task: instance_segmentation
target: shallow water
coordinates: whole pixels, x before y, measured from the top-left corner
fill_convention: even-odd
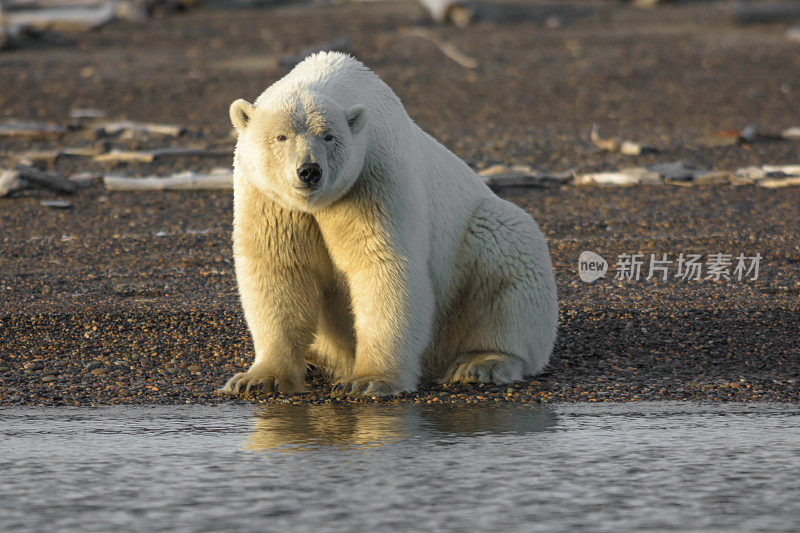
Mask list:
[[[308,531],[577,531],[798,531],[800,522],[800,408],[790,405],[709,405],[672,403],[564,405],[550,407],[272,406],[261,409],[239,405],[215,406],[68,408],[8,408],[0,410],[0,531],[215,531],[219,530]]]

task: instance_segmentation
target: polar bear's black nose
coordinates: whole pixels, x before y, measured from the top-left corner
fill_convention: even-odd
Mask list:
[[[318,183],[322,174],[320,166],[316,163],[305,163],[298,168],[297,172],[299,179],[307,185],[312,185]]]

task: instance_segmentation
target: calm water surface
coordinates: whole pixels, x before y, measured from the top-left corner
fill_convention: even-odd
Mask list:
[[[669,403],[556,406],[552,407],[276,406],[258,409],[242,405],[167,407],[45,408],[8,408],[0,410],[0,530],[5,531],[370,531],[754,531],[799,531],[800,527],[800,411],[799,406]]]

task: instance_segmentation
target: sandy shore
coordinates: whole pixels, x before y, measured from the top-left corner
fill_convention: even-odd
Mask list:
[[[42,119],[65,123],[72,107],[100,107],[111,117],[182,124],[190,130],[181,139],[110,139],[119,148],[146,148],[192,144],[233,150],[226,106],[238,96],[250,99],[286,72],[277,59],[311,45],[343,35],[352,41],[352,51],[392,85],[419,124],[472,164],[519,163],[554,171],[607,169],[684,159],[704,169],[800,162],[800,143],[779,141],[727,146],[708,141],[719,130],[735,130],[749,124],[776,131],[798,125],[800,48],[783,37],[785,25],[735,28],[725,16],[726,4],[681,4],[651,12],[601,2],[579,3],[563,16],[563,28],[548,28],[540,21],[434,30],[482,63],[471,71],[448,60],[427,41],[399,36],[401,27],[426,23],[416,2],[249,11],[193,11],[140,26],[119,22],[60,47],[41,45],[0,55],[0,109],[5,117]],[[770,190],[749,186],[679,187],[665,185],[627,188],[565,187],[498,191],[533,215],[549,239],[562,303],[560,332],[551,367],[534,379],[500,387],[432,387],[388,401],[444,403],[663,400],[798,401],[800,390],[800,187]],[[230,249],[231,197],[229,192],[113,193],[98,185],[67,198],[73,207],[59,211],[39,204],[55,194],[33,190],[0,200],[0,405],[87,405],[125,403],[207,403],[232,401],[214,392],[233,373],[248,367],[252,348],[238,303]],[[762,255],[758,280],[681,280],[672,264],[668,281],[645,280],[650,253],[675,259],[681,254]],[[190,157],[119,166],[67,158],[55,164],[64,173],[86,170],[144,175],[208,169],[230,161]],[[659,147],[661,152],[635,157],[598,152],[587,139],[593,121],[606,132]],[[70,131],[62,141],[0,141],[3,164],[22,151],[65,145],[91,146],[99,142],[86,130]],[[586,249],[600,254],[613,265],[606,277],[588,285],[577,277],[578,256]],[[617,256],[642,253],[645,261],[640,280],[614,279]],[[332,402],[326,384],[314,379],[310,393],[261,401]],[[319,29],[309,43],[308,25]]]

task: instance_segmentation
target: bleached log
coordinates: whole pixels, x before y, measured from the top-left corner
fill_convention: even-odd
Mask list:
[[[800,185],[800,176],[790,176],[792,177],[778,178],[771,178],[759,180],[756,185],[767,188],[780,188],[790,186],[796,186]]]
[[[178,148],[163,148],[144,151],[140,151],[112,150],[106,153],[95,155],[93,159],[97,162],[119,162],[142,163],[150,163],[157,159],[173,157],[195,156],[196,157],[229,157],[233,154],[231,149]]]
[[[789,127],[791,128],[784,129],[781,133],[781,138],[789,140],[800,140],[800,127]]]
[[[4,15],[5,23],[9,25],[17,25],[23,28],[39,32],[48,30],[57,31],[84,31],[99,27],[111,21],[115,17],[116,9],[114,2],[107,2],[97,6],[78,6],[56,7],[18,11],[10,11]]]
[[[14,138],[30,140],[51,139],[56,139],[61,137],[66,131],[63,127],[53,124],[34,121],[9,121],[0,124],[0,138]]]
[[[105,176],[104,181],[105,186],[108,190],[119,191],[175,190],[221,190],[233,188],[233,171],[217,172],[202,174],[188,171],[165,177],[152,176],[143,178],[136,178],[125,176]]]
[[[140,163],[150,163],[154,161],[155,157],[151,152],[143,151],[131,151],[114,149],[106,153],[99,154],[93,157],[94,162],[117,162]]]
[[[147,123],[131,121],[115,121],[98,124],[96,130],[99,134],[114,135],[127,131],[138,132],[167,136],[177,137],[183,134],[186,130],[183,126],[167,124]]]
[[[616,171],[588,173],[575,176],[574,183],[577,185],[594,185],[617,186],[631,186],[643,184],[657,184],[664,183],[659,173],[642,167],[636,167]]]
[[[20,172],[16,170],[5,170],[0,173],[0,197],[7,196],[17,191],[27,188],[28,184],[21,176]]]

